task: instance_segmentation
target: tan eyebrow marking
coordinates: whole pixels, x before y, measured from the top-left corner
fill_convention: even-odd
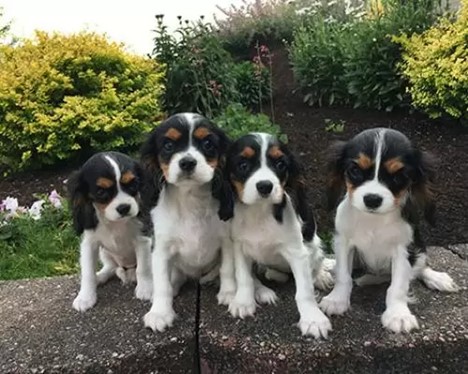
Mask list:
[[[255,150],[252,148],[248,146],[246,146],[243,150],[240,155],[243,157],[247,158],[251,158],[255,156]]]
[[[355,160],[360,168],[363,169],[368,169],[372,166],[373,162],[370,158],[370,157],[361,152],[356,160]]]
[[[96,184],[99,187],[107,189],[108,188],[112,187],[115,183],[114,181],[108,178],[102,177],[101,177],[97,179]]]
[[[120,182],[124,184],[130,183],[130,182],[136,178],[132,171],[126,171],[121,177]]]
[[[174,141],[176,141],[181,138],[182,134],[180,131],[174,128],[169,128],[165,134],[165,138],[166,137]]]
[[[389,173],[391,174],[395,173],[400,170],[404,167],[404,163],[401,161],[399,157],[396,157],[389,160],[384,163],[384,166]]]
[[[272,146],[268,152],[268,155],[273,158],[275,159],[279,158],[284,155],[284,152],[278,147],[280,146]]]
[[[194,136],[195,137],[199,139],[203,139],[211,133],[206,127],[200,127],[196,129],[193,134]]]

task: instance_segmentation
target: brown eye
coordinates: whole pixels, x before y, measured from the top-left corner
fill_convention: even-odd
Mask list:
[[[214,146],[213,142],[209,139],[205,139],[202,144],[203,144],[203,147],[206,152],[209,152],[213,151],[215,147]]]
[[[103,188],[98,188],[96,192],[96,197],[100,199],[106,198],[107,196],[108,190]]]
[[[348,178],[352,181],[352,182],[357,183],[361,181],[363,176],[362,173],[362,171],[355,163],[351,164],[347,171]]]
[[[166,139],[163,145],[163,148],[165,152],[172,152],[174,148],[174,144],[172,140]]]
[[[237,166],[238,171],[242,173],[246,173],[249,169],[249,163],[245,160],[240,160]]]
[[[282,172],[286,170],[287,166],[285,162],[285,161],[280,159],[280,160],[277,161],[275,166],[278,171]]]

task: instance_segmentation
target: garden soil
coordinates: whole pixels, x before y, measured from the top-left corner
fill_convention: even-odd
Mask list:
[[[284,49],[273,51],[274,111],[274,118],[288,137],[291,148],[299,155],[305,170],[310,203],[315,212],[321,233],[331,233],[333,229],[333,214],[326,210],[324,191],[326,170],[327,149],[335,140],[346,140],[365,129],[376,127],[388,127],[402,131],[421,149],[431,152],[438,159],[437,176],[437,195],[438,213],[436,227],[425,227],[427,243],[433,245],[444,245],[468,242],[468,129],[447,121],[432,121],[421,115],[402,112],[388,113],[364,109],[354,110],[350,108],[324,108],[310,107],[303,103],[301,95],[296,91],[292,73]],[[10,196],[17,197],[22,205],[31,204],[35,199],[34,194],[45,193],[55,189],[64,194],[64,181],[70,173],[70,169],[61,169],[56,171],[45,171],[14,175],[0,180],[0,199]],[[336,133],[325,130],[327,121],[337,122],[344,121],[344,132]],[[271,115],[268,104],[263,109],[266,114]]]

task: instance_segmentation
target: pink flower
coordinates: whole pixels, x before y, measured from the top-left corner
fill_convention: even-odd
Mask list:
[[[57,209],[62,207],[62,199],[55,189],[50,193],[50,194],[48,197],[49,202]]]
[[[13,198],[8,196],[5,200],[2,201],[2,204],[5,210],[12,214],[17,212],[16,211],[18,210],[19,206],[18,200],[15,198]]]

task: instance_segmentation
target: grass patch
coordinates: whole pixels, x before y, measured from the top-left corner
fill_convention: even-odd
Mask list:
[[[78,272],[79,240],[73,229],[68,207],[64,201],[63,209],[58,209],[48,204],[43,209],[41,219],[35,220],[25,213],[4,222],[0,228],[0,279],[7,280],[52,276],[70,274]]]

